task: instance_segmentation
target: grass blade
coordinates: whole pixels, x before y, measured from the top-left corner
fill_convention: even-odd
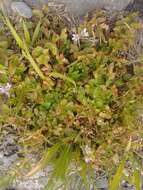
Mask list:
[[[67,146],[63,147],[60,153],[60,156],[59,157],[54,164],[54,169],[52,175],[51,175],[47,185],[44,189],[45,190],[49,190],[53,189],[57,186],[62,185],[60,184],[65,183],[66,179],[66,175],[69,168],[70,162],[72,158],[72,153],[71,149],[69,145],[65,145]]]
[[[120,184],[122,176],[123,176],[123,172],[126,161],[128,157],[128,154],[131,148],[132,143],[132,139],[130,137],[130,139],[125,150],[124,158],[121,162],[114,176],[112,181],[110,183],[110,188],[108,189],[113,190],[117,190]]]
[[[17,33],[15,29],[8,18],[7,17],[3,17],[3,19],[5,23],[10,30],[14,38],[21,49],[23,54],[25,57],[26,58],[27,58],[35,70],[38,75],[39,75],[42,80],[46,79],[45,78],[45,77],[36,63],[30,54],[29,50],[24,39],[23,41],[20,36]],[[27,28],[25,24],[23,25],[25,32],[25,34],[27,37],[28,42],[30,39],[29,40],[30,36],[28,35],[30,35]]]
[[[140,174],[138,170],[135,170],[134,173],[134,183],[136,190],[141,190],[141,185]]]
[[[87,178],[88,170],[89,169],[87,164],[86,163],[82,161],[80,164],[82,165],[80,165],[81,167],[80,175],[83,181],[84,186],[86,187],[86,190],[89,190],[90,188],[90,184]]]
[[[54,171],[53,176],[54,177],[58,179],[59,178],[62,180],[66,179],[65,178],[65,176],[69,167],[69,164],[71,160],[71,149],[69,145],[68,145],[64,147],[61,153],[59,158],[58,158],[56,162]]]
[[[61,145],[59,144],[57,144],[52,147],[48,149],[48,150],[43,157],[36,165],[26,176],[29,177],[36,173],[38,171],[43,168],[47,165],[48,165],[50,161],[51,161],[58,151]]]
[[[31,43],[31,39],[30,34],[28,30],[27,26],[24,20],[23,21],[23,27],[25,40],[27,44],[30,44]]]
[[[3,19],[3,20],[6,25],[10,30],[14,38],[21,49],[23,49],[23,41],[19,35],[17,33],[13,26],[8,18],[4,16]]]
[[[27,46],[26,47],[26,43],[24,43],[25,45],[24,44],[25,47],[23,51],[22,52],[25,58],[27,58],[33,67],[36,72],[40,77],[42,80],[45,80],[45,77],[43,73],[42,72],[33,58],[30,53]]]
[[[120,164],[115,175],[114,175],[113,179],[110,184],[110,188],[108,189],[113,190],[117,190],[119,186],[121,179],[123,175],[124,166],[125,166],[126,159],[123,159]]]
[[[41,21],[39,21],[35,29],[32,39],[32,44],[33,46],[36,41],[38,39],[41,27]]]

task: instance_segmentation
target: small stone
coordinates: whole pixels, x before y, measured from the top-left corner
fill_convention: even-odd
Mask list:
[[[108,182],[107,178],[100,178],[102,179],[98,179],[97,178],[96,183],[97,188],[102,189],[108,189]]]
[[[11,5],[11,7],[14,13],[19,15],[19,16],[30,19],[32,16],[32,10],[31,9],[26,3],[22,2],[13,2]]]

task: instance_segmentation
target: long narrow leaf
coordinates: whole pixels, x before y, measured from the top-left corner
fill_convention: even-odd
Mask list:
[[[86,190],[89,190],[90,189],[90,185],[88,179],[87,180],[88,169],[89,169],[87,164],[86,163],[82,161],[80,164],[81,168],[80,175],[83,181],[84,185],[86,188]]]
[[[36,173],[38,171],[43,168],[47,165],[48,165],[50,161],[51,161],[58,151],[61,145],[59,144],[54,145],[53,147],[49,148],[47,152],[45,153],[43,157],[36,165],[27,175],[27,177],[29,177]]]
[[[123,174],[124,167],[127,159],[128,158],[128,154],[130,151],[132,143],[132,140],[131,137],[126,147],[125,151],[124,158],[121,162],[117,170],[117,171],[114,176],[113,179],[110,184],[110,188],[108,189],[113,190],[118,190],[118,188],[120,184]]]
[[[55,189],[55,187],[60,185],[66,181],[66,175],[69,168],[70,162],[72,158],[72,154],[71,149],[69,145],[66,146],[61,150],[59,158],[57,159],[54,165],[54,169],[52,174],[49,180],[47,185],[44,189],[44,190],[48,190]]]
[[[34,45],[34,44],[38,38],[40,33],[41,25],[41,21],[39,21],[35,29],[32,39],[32,45]]]
[[[123,159],[120,164],[115,175],[114,175],[113,179],[110,184],[110,188],[108,189],[113,190],[118,190],[121,179],[123,175],[124,166],[125,166],[126,159]]]
[[[45,78],[44,74],[42,72],[38,66],[33,58],[30,53],[27,46],[26,47],[26,43],[24,43],[24,47],[25,46],[23,51],[22,52],[23,54],[29,61],[38,75],[39,75],[42,80],[46,79]]]
[[[71,158],[71,150],[69,145],[68,145],[64,147],[61,153],[59,158],[58,158],[56,162],[54,171],[53,176],[53,177],[57,178],[61,178],[59,179],[64,180],[65,178],[66,173],[69,167],[69,165]]]
[[[30,44],[31,43],[31,39],[30,34],[28,30],[27,26],[24,20],[23,21],[23,27],[25,40],[27,44]]]
[[[21,49],[23,49],[23,42],[21,38],[17,33],[10,21],[7,17],[4,17],[3,21],[4,21],[7,26],[10,30],[12,34],[14,37],[14,38]]]
[[[21,39],[21,38],[17,33],[15,29],[8,18],[6,17],[4,17],[4,21],[7,26],[10,30],[14,38],[19,46],[23,51],[22,50],[23,55],[27,58],[32,65],[36,72],[40,77],[40,78],[44,80],[45,78],[45,77],[39,68],[34,60],[30,54],[30,53],[26,44],[24,40]],[[24,34],[29,36],[29,34],[27,34],[27,31],[26,26],[24,27],[25,29],[26,34]]]
[[[140,175],[138,170],[135,170],[134,173],[134,183],[136,190],[141,190],[141,184]]]

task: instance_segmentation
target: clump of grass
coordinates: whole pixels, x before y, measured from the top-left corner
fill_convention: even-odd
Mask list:
[[[110,173],[114,170],[116,164],[119,164],[127,143],[132,139],[132,144],[134,144],[134,138],[142,134],[141,123],[137,125],[138,119],[136,112],[138,105],[142,100],[142,73],[138,73],[139,67],[131,63],[128,54],[129,50],[135,46],[136,34],[141,27],[140,23],[136,20],[137,14],[132,14],[125,16],[117,16],[113,24],[104,11],[99,11],[90,18],[85,18],[83,23],[74,32],[65,26],[60,18],[48,16],[40,14],[40,22],[38,15],[31,21],[22,21],[18,28],[14,26],[7,17],[2,17],[6,27],[1,33],[4,47],[0,47],[1,61],[0,66],[2,69],[0,83],[4,84],[9,82],[12,86],[10,96],[2,106],[2,113],[0,117],[0,121],[1,125],[5,124],[14,125],[18,130],[21,136],[21,141],[22,145],[31,149],[38,153],[40,149],[43,156],[32,170],[28,171],[27,176],[31,176],[40,169],[51,163],[53,164],[53,171],[47,188],[54,189],[53,184],[57,181],[58,185],[64,181],[65,185],[73,164],[77,173],[81,176],[85,186],[88,190],[89,186],[87,175],[95,169],[101,168]],[[126,160],[129,159],[134,163],[135,145],[130,147],[126,157],[121,163],[117,172],[110,186],[112,190],[117,189],[123,176]],[[139,172],[134,168],[133,175],[137,189],[139,189]],[[11,32],[7,39],[3,38],[5,30]],[[141,63],[140,55],[136,55]]]

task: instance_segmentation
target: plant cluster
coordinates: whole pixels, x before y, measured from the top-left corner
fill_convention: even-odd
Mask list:
[[[113,20],[103,11],[99,11],[90,17],[85,17],[84,21],[73,31],[65,26],[63,21],[57,16],[46,15],[38,12],[32,21],[22,20],[18,26],[11,23],[7,17],[2,18],[7,27],[1,29],[0,34],[0,94],[1,98],[0,119],[1,126],[7,124],[15,127],[21,137],[21,144],[37,152],[41,151],[42,159],[27,175],[29,176],[50,162],[54,162],[52,178],[64,179],[68,171],[70,166],[74,163],[77,170],[83,178],[90,168],[97,169],[101,168],[109,170],[118,164],[128,143],[138,136],[142,134],[141,129],[142,123],[139,111],[142,100],[142,91],[143,93],[141,65],[142,57],[138,54],[139,64],[134,65],[134,60],[130,60],[128,55],[130,49],[134,47],[137,32],[141,29],[141,24],[136,20],[137,14],[131,14],[127,16],[119,15]],[[138,145],[132,142],[130,150],[133,154]],[[117,187],[114,182],[112,189]]]

